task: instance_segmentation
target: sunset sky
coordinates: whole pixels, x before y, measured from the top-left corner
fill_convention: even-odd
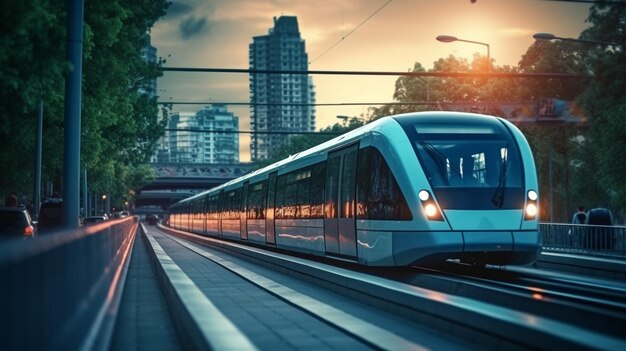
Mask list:
[[[391,0],[357,0],[330,1],[318,0],[282,0],[266,1],[244,0],[175,0],[164,18],[152,28],[152,45],[157,48],[157,55],[168,60],[165,66],[178,67],[232,68],[249,68],[248,48],[253,36],[264,35],[273,27],[273,17],[284,15],[297,16],[301,35],[305,41],[311,70],[407,71],[418,61],[428,70],[437,59],[453,55],[471,60],[474,53],[486,54],[485,46],[461,42],[443,43],[434,40],[437,35],[452,35],[463,39],[489,43],[494,64],[515,66],[533,41],[532,34],[539,32],[548,32],[563,37],[576,37],[588,26],[585,21],[590,5],[576,2],[531,0],[478,0],[473,4],[468,0]],[[158,80],[160,101],[249,102],[249,82],[247,74],[179,73],[171,72]],[[327,76],[317,75],[313,77],[318,103],[375,102],[392,102],[396,77],[346,76]],[[367,113],[367,106],[343,107],[317,107],[317,129],[339,122],[337,115],[356,116]],[[240,130],[249,130],[249,108],[245,106],[233,106],[228,109],[240,117]],[[240,143],[241,161],[249,161],[249,136],[241,135]],[[174,105],[174,111],[196,112],[202,106]],[[352,33],[348,34],[383,5],[382,9]],[[322,54],[339,41],[341,42],[325,54]]]

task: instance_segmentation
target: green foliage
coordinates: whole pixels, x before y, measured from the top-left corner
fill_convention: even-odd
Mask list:
[[[520,126],[528,139],[536,161],[542,198],[541,220],[569,221],[572,210],[580,204],[590,207],[602,205],[607,206],[606,201],[618,184],[611,181],[609,177],[595,175],[599,168],[611,174],[626,174],[616,163],[595,155],[596,149],[586,131],[581,129],[531,125]],[[387,115],[417,111],[439,109],[438,103],[456,103],[505,102],[509,101],[530,102],[545,98],[556,98],[572,101],[577,99],[589,86],[589,81],[580,79],[521,79],[449,78],[429,77],[425,78],[401,77],[397,79],[393,99],[398,102],[426,102],[425,104],[389,105],[370,110],[372,120]],[[560,73],[581,74],[590,72],[586,59],[594,51],[575,43],[561,42],[538,42],[533,44],[523,56],[517,67],[495,66],[484,57],[476,55],[472,62],[452,56],[440,59],[434,63],[431,72],[501,72],[505,73],[524,72]],[[623,129],[609,123],[603,123],[615,136],[609,138],[614,145],[620,136],[625,140]],[[415,63],[412,72],[426,72],[425,68],[419,63]],[[622,149],[615,148],[615,152],[626,150],[623,144],[617,143]],[[603,130],[597,135],[612,135]],[[594,101],[600,101],[597,94]],[[497,110],[491,114],[500,115]],[[623,196],[618,192],[615,197]]]
[[[155,97],[147,94],[150,81],[161,75],[159,67],[164,61],[149,63],[142,58],[141,51],[146,45],[146,34],[152,25],[164,14],[169,3],[164,0],[112,0],[108,1],[86,1],[84,14],[82,107],[81,116],[81,168],[87,168],[90,190],[121,197],[150,177],[144,166],[155,149],[157,140],[164,133],[165,117],[160,117]],[[61,192],[63,157],[63,134],[65,75],[69,67],[65,54],[66,39],[66,0],[26,0],[3,2],[0,6],[2,35],[0,39],[0,137],[4,142],[0,155],[1,162],[17,172],[0,172],[0,191],[30,194],[33,186],[36,107],[41,99],[44,103],[43,181],[56,183],[55,190]]]
[[[590,50],[587,62],[595,77],[583,95],[583,102],[589,117],[589,142],[598,165],[596,176],[600,179],[602,186],[610,190],[610,205],[622,209],[626,208],[626,167],[624,161],[626,157],[626,94],[626,63],[624,52],[626,45],[626,6],[618,4],[607,5],[603,4],[597,4],[591,7],[587,21],[593,25],[581,34],[581,39],[614,43],[615,45],[607,46],[603,45],[593,46]]]
[[[257,162],[256,164],[257,168],[261,168],[279,161],[299,152],[306,150],[333,138],[357,128],[363,125],[363,121],[354,117],[349,119],[345,125],[341,125],[338,123],[320,130],[324,134],[311,134],[292,136],[289,140],[289,142],[279,149],[274,158]]]
[[[374,119],[389,115],[412,112],[432,110],[438,108],[438,103],[473,103],[493,101],[508,101],[516,99],[520,95],[519,91],[521,87],[515,79],[460,78],[442,77],[399,77],[396,82],[395,91],[393,96],[394,100],[400,103],[405,102],[414,104],[400,105],[388,105],[370,110],[370,118]],[[516,69],[508,66],[493,66],[484,56],[476,55],[471,63],[464,59],[451,55],[446,58],[439,59],[428,72],[459,72],[463,73],[478,72],[490,72],[509,73],[516,72]],[[427,72],[420,62],[416,62],[411,72]]]

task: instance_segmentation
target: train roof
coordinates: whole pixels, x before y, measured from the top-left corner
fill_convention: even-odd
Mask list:
[[[236,179],[227,182],[214,188],[204,191],[189,198],[180,201],[179,203],[187,202],[212,192],[219,191],[239,182],[255,178],[258,175],[269,173],[295,161],[300,160],[318,154],[322,154],[330,150],[338,148],[351,143],[360,138],[376,130],[380,129],[385,125],[398,123],[402,127],[415,124],[431,125],[430,124],[448,127],[471,126],[490,126],[496,128],[501,128],[500,118],[486,115],[472,113],[445,111],[428,111],[426,112],[415,112],[389,116],[381,118],[308,149],[295,154],[272,164],[256,170]]]

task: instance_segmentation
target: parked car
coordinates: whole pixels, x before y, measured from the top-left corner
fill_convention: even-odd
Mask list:
[[[63,204],[62,200],[56,199],[46,200],[41,204],[38,219],[38,232],[42,234],[53,231],[62,227],[63,223],[62,212],[63,208]]]
[[[0,208],[0,240],[16,238],[33,238],[36,234],[36,230],[28,211],[22,207],[7,207],[5,208]]]
[[[613,227],[613,216],[610,210],[603,208],[592,208],[587,214],[585,224],[592,226],[593,227],[586,227],[582,245],[585,248],[594,250],[609,251],[614,250],[615,232]]]
[[[156,225],[158,223],[159,219],[156,215],[151,214],[146,217],[146,219],[150,226],[151,225]]]
[[[120,211],[119,213],[121,218],[127,217],[131,215],[130,214],[129,211]]]
[[[82,224],[84,225],[88,225],[103,222],[107,220],[105,216],[99,215],[101,216],[90,216],[83,219]]]

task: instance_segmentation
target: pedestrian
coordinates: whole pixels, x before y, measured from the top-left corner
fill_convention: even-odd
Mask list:
[[[587,216],[584,206],[578,206],[577,211],[573,216],[572,220],[572,224],[585,224]]]

